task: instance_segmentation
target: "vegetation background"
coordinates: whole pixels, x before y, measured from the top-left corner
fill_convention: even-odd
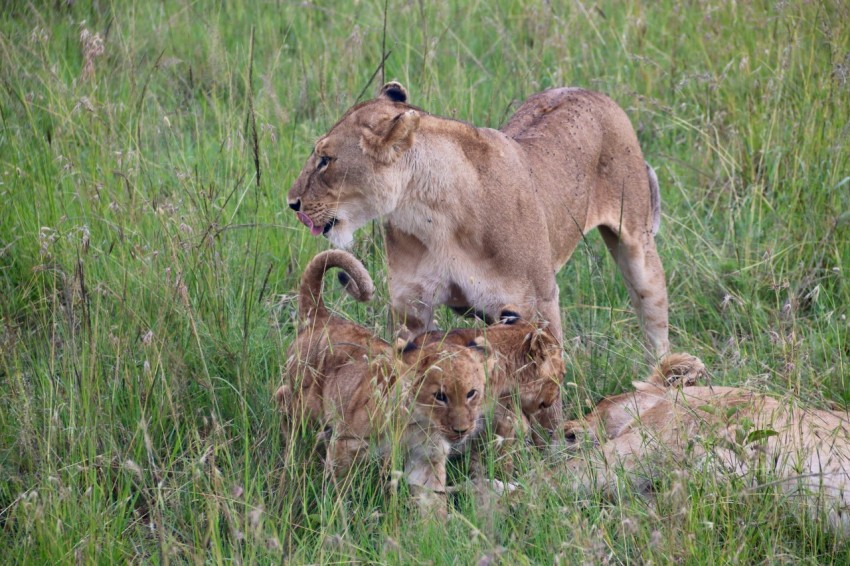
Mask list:
[[[850,407],[850,283],[850,4],[841,0],[728,2],[719,0],[624,2],[490,0],[462,2],[388,1],[368,0],[348,2],[53,1],[3,3],[0,28],[0,552],[10,563],[218,562],[561,563],[850,562],[846,538],[828,532],[770,486],[720,481],[696,469],[660,480],[658,500],[649,503],[624,489],[617,502],[572,491],[566,478],[534,451],[520,453],[520,490],[505,498],[476,498],[461,490],[449,521],[420,520],[394,483],[384,486],[377,470],[366,470],[342,497],[322,482],[317,456],[308,449],[282,449],[272,397],[293,331],[294,294],[303,265],[328,243],[310,236],[286,207],[285,194],[318,137],[354,102],[375,92],[383,75],[403,81],[414,103],[436,113],[498,128],[521,99],[550,86],[578,85],[606,92],[625,108],[661,181],[664,217],[658,243],[669,280],[672,346],[702,357],[716,382],[799,396],[816,406]],[[563,397],[569,415],[647,374],[641,335],[621,280],[599,237],[592,233],[560,275],[568,368]],[[386,273],[379,229],[362,228],[355,245],[381,290],[373,304],[357,305],[332,288],[326,292],[334,308],[388,336]]]

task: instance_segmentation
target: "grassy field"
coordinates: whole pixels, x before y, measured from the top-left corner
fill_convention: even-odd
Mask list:
[[[285,195],[315,141],[360,95],[373,96],[382,76],[369,83],[386,49],[385,76],[405,83],[416,106],[483,125],[499,127],[519,100],[549,86],[578,85],[606,92],[625,108],[636,128],[647,159],[658,171],[664,204],[659,249],[669,278],[672,347],[701,356],[716,382],[799,396],[816,406],[850,407],[850,12],[847,2],[522,2],[515,0],[456,2],[395,1],[384,2],[157,2],[6,2],[0,20],[0,551],[6,563],[269,562],[509,563],[653,563],[850,562],[847,538],[826,531],[773,489],[718,481],[706,473],[670,474],[653,504],[625,491],[616,502],[573,492],[558,474],[539,480],[545,462],[533,450],[519,455],[522,488],[509,498],[481,500],[459,492],[449,521],[420,520],[404,496],[404,486],[384,485],[377,469],[364,470],[344,496],[322,483],[318,457],[305,447],[282,451],[272,396],[293,331],[294,294],[302,266],[327,243],[311,237],[286,206]],[[568,364],[564,408],[571,415],[647,373],[640,332],[618,272],[595,233],[559,275]],[[380,287],[376,301],[362,306],[329,289],[333,308],[389,337],[385,263],[378,229],[361,229],[355,248]]]

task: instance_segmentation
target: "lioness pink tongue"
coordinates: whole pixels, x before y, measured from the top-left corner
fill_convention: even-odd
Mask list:
[[[306,214],[300,211],[296,213],[297,217],[310,231],[311,235],[317,236],[323,233],[323,226],[314,225],[314,223],[310,217]]]
[[[296,213],[298,220],[302,222],[307,227],[312,230],[313,226],[313,222],[308,215],[300,211]]]

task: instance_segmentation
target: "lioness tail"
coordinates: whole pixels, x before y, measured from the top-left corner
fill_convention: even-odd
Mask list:
[[[369,274],[361,262],[348,252],[341,250],[328,250],[318,254],[309,262],[303,274],[299,296],[299,319],[304,320],[314,317],[322,317],[328,315],[322,296],[322,284],[324,276],[328,269],[337,268],[342,269],[346,276],[341,275],[340,280],[344,285],[347,292],[358,301],[365,302],[371,300],[375,290],[373,282]]]
[[[653,236],[657,234],[660,228],[661,216],[661,201],[659,185],[657,176],[654,170],[649,164],[645,162],[649,181],[651,210],[652,216],[652,232]]]

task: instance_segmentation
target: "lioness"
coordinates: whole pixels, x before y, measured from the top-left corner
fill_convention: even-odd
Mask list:
[[[616,470],[621,467],[638,490],[648,490],[655,476],[673,466],[700,464],[709,469],[713,466],[751,479],[763,473],[776,479],[776,484],[789,494],[813,494],[824,500],[830,523],[846,529],[850,524],[847,513],[850,502],[850,414],[844,411],[821,410],[802,407],[796,399],[785,397],[780,399],[741,388],[696,386],[692,385],[705,371],[699,359],[685,354],[673,354],[666,357],[648,381],[634,383],[636,391],[603,399],[587,417],[565,423],[565,437],[576,449],[583,444],[599,443],[598,451],[591,449],[567,462],[568,471],[584,486],[616,491]]]
[[[644,161],[635,133],[624,111],[605,95],[577,88],[557,88],[536,94],[521,105],[502,130],[479,128],[463,122],[439,117],[409,105],[406,89],[395,81],[383,86],[377,98],[352,107],[318,142],[288,194],[288,204],[314,235],[324,234],[337,247],[349,246],[355,230],[379,216],[385,219],[390,292],[394,311],[409,337],[434,328],[433,309],[442,303],[459,310],[472,309],[495,321],[503,304],[517,304],[524,319],[540,313],[560,341],[562,333],[555,273],[565,264],[585,233],[597,226],[623,277],[653,354],[664,354],[668,349],[668,307],[665,277],[653,240],[660,223],[660,195],[655,173]]]
[[[419,488],[442,494],[446,491],[445,461],[450,450],[464,443],[479,426],[485,382],[486,341],[481,340],[469,345],[437,344],[411,350],[399,358],[395,348],[363,327],[330,314],[324,305],[321,292],[322,281],[327,268],[338,267],[346,271],[346,289],[359,300],[369,300],[374,289],[372,281],[362,264],[347,252],[332,249],[313,257],[303,274],[298,309],[300,324],[297,337],[290,349],[283,384],[276,392],[276,399],[283,413],[282,430],[287,440],[293,423],[305,419],[317,427],[327,439],[326,470],[337,478],[343,477],[357,458],[367,453],[369,446],[386,453],[389,440],[395,431],[405,457],[405,472],[412,489]]]

